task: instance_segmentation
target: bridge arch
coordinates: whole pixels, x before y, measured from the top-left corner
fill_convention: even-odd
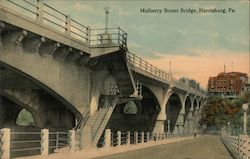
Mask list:
[[[195,114],[196,110],[198,106],[198,101],[196,97],[195,97],[193,101],[193,117]]]
[[[52,97],[56,99],[65,106],[74,114],[77,119],[80,119],[81,115],[81,113],[69,102],[67,100],[52,89],[43,83],[31,76],[25,73],[20,70],[9,65],[1,61],[0,60],[0,65],[1,69],[5,70],[10,74],[14,75],[16,77],[24,79],[22,80],[17,84],[21,84],[25,82],[26,83],[30,83],[29,87],[31,88],[29,89],[43,90],[49,94]],[[14,100],[12,96],[10,99],[16,103],[19,103],[19,101],[15,99]],[[10,81],[6,76],[7,79],[2,79],[0,80],[6,82],[10,82]],[[6,89],[4,88],[0,88],[0,91],[4,94],[6,95],[7,94],[3,93],[3,89]],[[31,111],[33,110],[28,110]],[[15,80],[14,82],[16,82]],[[3,85],[5,85],[4,83]],[[11,89],[13,89],[12,87]],[[20,89],[19,87],[18,89]],[[21,89],[23,89],[22,87]],[[29,109],[28,107],[27,109]]]
[[[45,128],[45,127],[53,129],[72,129],[75,125],[75,120],[76,118],[74,114],[65,106],[57,100],[47,93],[42,90],[2,90],[0,93],[1,95],[13,104],[14,102],[15,108],[11,110],[14,110],[15,114],[10,117],[11,121],[13,121],[12,124],[6,124],[7,128],[9,126],[15,126],[18,115],[23,108],[30,112],[34,120],[34,127],[41,128]],[[4,104],[6,105],[2,105],[2,107],[5,107],[9,105]]]
[[[173,92],[169,97],[168,101],[167,102],[166,107],[167,121],[165,122],[164,131],[167,132],[168,130],[168,119],[170,122],[170,132],[173,132],[177,121],[178,116],[182,108],[182,104],[181,97],[178,93]]]
[[[184,121],[185,122],[187,118],[192,106],[192,102],[190,96],[187,96],[185,100],[185,108]]]
[[[107,125],[107,127],[111,129],[113,131],[136,131],[141,132],[139,131],[151,132],[153,131],[156,119],[158,114],[160,110],[160,106],[158,101],[155,95],[154,94],[147,86],[143,85],[142,88],[142,94],[143,98],[141,99],[136,99],[132,100],[135,105],[136,105],[137,109],[137,113],[126,113],[125,114],[124,109],[127,103],[132,101],[130,101],[122,102],[117,105]],[[127,99],[130,100],[132,99]]]

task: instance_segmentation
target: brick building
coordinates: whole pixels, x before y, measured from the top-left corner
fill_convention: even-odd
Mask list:
[[[245,91],[245,87],[248,81],[248,77],[246,73],[235,72],[231,72],[227,73],[223,72],[221,73],[219,73],[218,76],[214,77],[209,77],[208,88],[208,93],[210,94],[214,94],[221,95],[227,98],[235,98],[243,92]]]

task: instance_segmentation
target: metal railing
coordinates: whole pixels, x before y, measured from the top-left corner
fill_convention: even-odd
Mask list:
[[[11,148],[10,150],[12,157],[15,156],[20,156],[17,154],[22,154],[29,153],[30,155],[31,151],[33,151],[32,154],[40,154],[41,146],[41,132],[15,132],[11,131],[11,136],[10,140]]]
[[[162,79],[164,80],[171,81],[171,76],[167,73],[163,71],[149,63],[138,56],[130,52],[128,52],[127,55],[128,62],[130,66],[131,67],[135,67],[152,75]]]
[[[49,149],[55,150],[53,149],[59,149],[64,147],[69,146],[69,132],[49,132]]]
[[[124,31],[119,27],[117,28],[111,28],[95,29],[91,29],[90,36],[90,45],[93,46],[100,46],[115,45],[119,45],[125,48],[127,47],[127,33]]]
[[[98,115],[98,116],[94,122],[91,128],[91,131],[92,139],[97,135],[98,131],[102,125],[104,121],[103,119],[104,119],[110,109],[111,106],[112,108],[112,101],[114,96],[117,95],[118,91],[119,91],[117,86],[115,85],[110,85],[111,88],[109,88],[109,93],[108,98],[107,96],[105,103],[104,101],[105,105],[100,109],[103,109],[99,111],[103,114]]]
[[[110,145],[111,147],[115,147],[123,145],[133,145],[146,143],[150,142],[154,142],[171,139],[175,138],[186,137],[193,137],[193,135],[181,134],[177,134],[161,133],[163,134],[144,132],[120,132],[120,135],[118,135],[118,132],[114,132],[113,130],[110,135]],[[99,144],[98,148],[103,147],[108,145],[106,145],[102,144],[102,146]],[[105,138],[105,136],[103,133],[103,137]],[[103,142],[106,139],[102,139]]]
[[[144,60],[138,56],[130,52],[127,52],[127,58],[129,66],[131,69],[136,68],[147,73],[156,77],[157,78],[164,80],[173,84],[176,86],[180,87],[185,90],[187,90],[191,93],[195,94],[199,93],[203,93],[202,92],[189,86],[189,85],[177,79],[169,73],[167,73],[164,71],[154,66],[145,60]]]
[[[121,132],[121,145],[126,145],[127,143],[128,138],[127,137],[127,132]]]
[[[76,20],[72,19],[70,15],[67,15],[51,6],[41,0],[17,0],[19,1],[11,0],[3,0],[6,2],[2,3],[8,5],[12,8],[22,13],[22,14],[39,22],[41,22],[51,27],[56,30],[66,34],[81,41],[87,45],[94,47],[104,46],[106,47],[110,45],[118,45],[124,48],[128,47],[127,46],[127,33],[120,28],[93,29],[82,24]]]
[[[234,157],[239,158],[250,159],[250,141],[249,137],[245,135],[243,136],[232,136],[226,135],[221,137],[222,140],[225,145],[234,156]]]

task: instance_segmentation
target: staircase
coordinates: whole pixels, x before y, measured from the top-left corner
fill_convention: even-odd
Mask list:
[[[109,64],[111,70],[114,76],[120,92],[124,97],[128,97],[133,94],[135,93],[136,89],[135,83],[130,69],[129,69],[127,60],[126,55],[124,52],[116,52],[116,53],[111,56],[113,57],[110,57]]]
[[[117,92],[118,87],[114,87],[110,89],[109,95],[101,95],[103,96],[99,97],[103,99],[103,102],[100,102],[98,111],[95,112],[93,116],[90,116],[86,122],[80,128],[82,133],[81,136],[81,143],[84,145],[81,145],[82,148],[95,147],[105,128],[109,120],[118,101]]]

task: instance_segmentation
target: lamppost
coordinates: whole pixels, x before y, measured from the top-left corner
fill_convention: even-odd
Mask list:
[[[169,135],[170,133],[170,120],[167,121],[168,125],[168,131],[167,129]]]
[[[229,135],[230,122],[227,122],[227,135]]]
[[[247,135],[247,114],[248,104],[250,103],[246,103],[242,105],[242,109],[244,110],[243,125],[243,134],[246,135]]]

